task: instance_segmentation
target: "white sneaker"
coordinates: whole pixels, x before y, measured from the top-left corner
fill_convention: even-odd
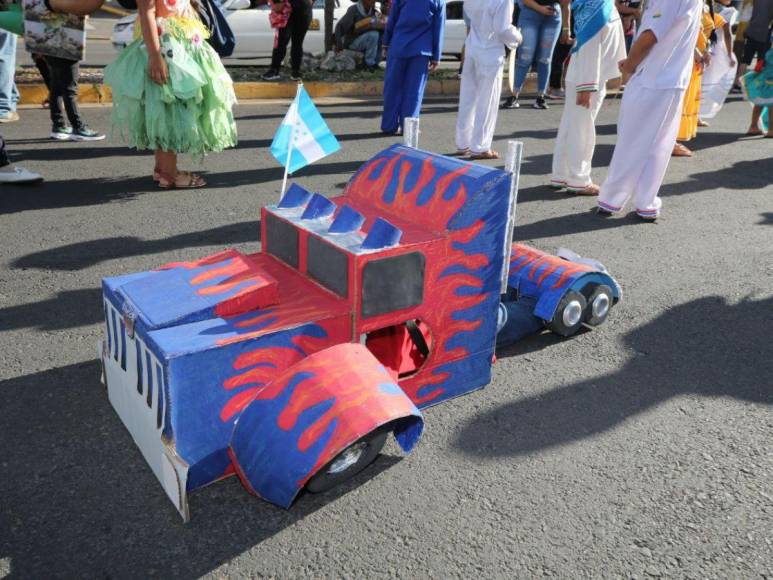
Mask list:
[[[34,183],[43,181],[43,177],[40,175],[29,171],[20,167],[16,167],[11,165],[0,168],[0,183],[15,183],[19,184],[28,183]]]

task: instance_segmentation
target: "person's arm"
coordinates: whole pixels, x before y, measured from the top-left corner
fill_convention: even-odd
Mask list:
[[[572,44],[571,35],[571,0],[559,0],[560,4],[562,20],[562,28],[559,40],[564,45]]]
[[[357,6],[355,5],[350,7],[336,25],[334,34],[335,38],[336,50],[343,50],[345,38],[354,26],[355,22],[354,12],[357,11]]]
[[[433,15],[432,34],[433,32],[432,53],[430,65],[430,70],[435,70],[440,60],[442,52],[445,22],[445,0],[435,0],[435,12]]]
[[[496,27],[496,34],[497,40],[511,49],[515,49],[517,45],[522,44],[522,36],[520,32],[516,27],[512,25],[512,0],[502,0],[497,8],[494,19],[494,23]]]
[[[166,83],[168,79],[168,72],[167,65],[161,54],[159,37],[156,23],[155,0],[137,0],[138,10],[138,16],[143,38],[148,54],[149,75],[154,82],[162,85]]]
[[[642,32],[638,37],[632,46],[627,58],[619,62],[619,68],[623,77],[622,81],[625,85],[628,80],[636,71],[638,67],[658,42],[658,38],[654,32],[648,29]]]
[[[601,74],[601,66],[602,34],[598,33],[584,44],[572,57],[571,64],[573,76],[576,81],[576,104],[586,108],[590,108],[592,94],[600,90]]]
[[[47,0],[46,5],[52,12],[71,14],[77,16],[86,16],[91,14],[100,8],[105,0]]]
[[[382,41],[382,46],[385,53],[391,43],[392,38],[401,9],[401,0],[393,0],[390,4],[390,10],[387,19],[387,23]]]

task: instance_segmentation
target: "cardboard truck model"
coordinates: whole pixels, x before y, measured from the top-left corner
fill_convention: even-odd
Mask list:
[[[170,263],[155,270],[104,279],[103,283],[106,335],[100,349],[109,399],[180,514],[188,520],[188,493],[235,473],[251,493],[287,508],[301,490],[323,491],[355,475],[376,457],[390,432],[405,452],[412,450],[423,429],[421,409],[479,389],[490,382],[497,335],[500,345],[547,327],[567,337],[584,325],[600,325],[621,292],[602,266],[570,255],[569,260],[510,243],[515,193],[513,174],[397,145],[383,151],[364,164],[349,181],[342,196],[330,199],[293,184],[278,205],[262,209],[260,253],[245,255],[231,249],[193,262]]]

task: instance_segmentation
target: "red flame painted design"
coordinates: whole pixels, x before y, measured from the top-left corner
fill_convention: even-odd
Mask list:
[[[222,421],[228,421],[241,411],[255,396],[262,389],[274,379],[282,371],[311,354],[320,350],[329,344],[329,340],[305,335],[299,335],[291,338],[291,344],[284,346],[268,346],[250,351],[239,356],[234,363],[233,368],[242,372],[226,380],[223,385],[226,390],[232,390],[248,385],[252,386],[233,395],[222,409],[220,415]]]
[[[595,271],[592,267],[588,265],[565,260],[556,256],[550,255],[522,244],[514,244],[511,259],[511,263],[518,261],[517,268],[528,274],[528,279],[540,285],[551,275],[555,274],[559,277],[550,289],[560,289],[573,275]],[[536,274],[542,266],[546,266],[539,275]]]
[[[255,400],[268,400],[276,398],[300,372],[313,375],[298,384],[286,406],[278,416],[278,427],[289,432],[305,412],[322,403],[332,401],[332,405],[315,421],[301,433],[296,446],[304,453],[332,428],[332,432],[310,473],[314,473],[347,446],[385,422],[413,413],[412,406],[396,387],[393,391],[381,390],[381,385],[391,383],[390,377],[363,346],[350,344],[329,349],[307,359],[298,370],[291,369],[256,395]],[[303,486],[308,477],[298,483]]]
[[[231,294],[215,306],[215,314],[222,317],[233,316],[272,305],[278,302],[277,284],[275,280],[263,272],[245,256],[234,250],[227,250],[192,262],[175,262],[162,266],[157,270],[167,270],[175,268],[190,270],[200,268],[207,268],[189,281],[192,286],[201,286],[213,280],[223,277],[222,281],[196,289],[196,294],[203,296]],[[231,293],[235,288],[240,288],[235,292]]]

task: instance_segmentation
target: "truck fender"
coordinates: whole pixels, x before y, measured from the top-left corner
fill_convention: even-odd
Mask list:
[[[389,424],[398,443],[408,453],[417,443],[423,429],[423,419],[421,413],[378,361],[363,345],[347,343],[331,347],[314,353],[285,370],[263,388],[243,410],[235,423],[228,451],[237,474],[249,492],[287,509],[308,480],[345,449],[372,431]]]

